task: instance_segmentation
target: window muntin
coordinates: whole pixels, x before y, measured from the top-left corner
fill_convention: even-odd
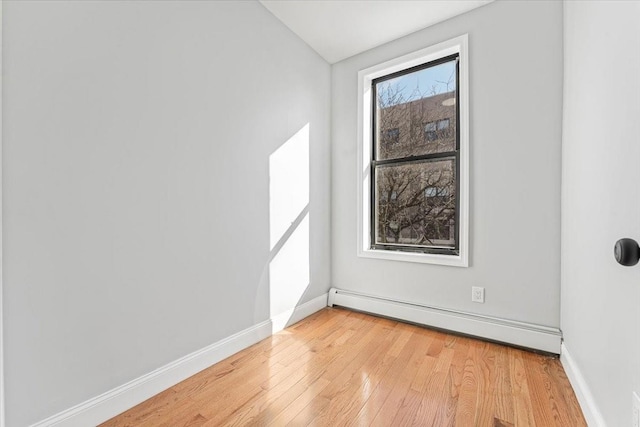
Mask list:
[[[459,251],[458,233],[459,203],[459,186],[458,171],[459,167],[458,96],[458,53],[443,58],[372,80],[373,108],[372,132],[373,154],[371,162],[371,249],[384,249],[457,255]],[[398,140],[391,144],[387,135],[391,129],[398,129]]]

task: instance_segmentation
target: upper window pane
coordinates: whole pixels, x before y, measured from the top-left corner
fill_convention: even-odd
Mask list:
[[[456,90],[457,74],[456,59],[386,79],[382,79],[374,85],[377,99],[375,116],[376,124],[376,160],[384,160],[456,151],[456,125],[457,113]]]

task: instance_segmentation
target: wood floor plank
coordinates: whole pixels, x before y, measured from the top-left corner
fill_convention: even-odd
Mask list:
[[[400,416],[401,420],[405,416],[409,418],[411,411],[419,409],[417,400],[410,399],[404,404],[412,385],[416,378],[418,370],[423,366],[426,357],[433,358],[428,355],[428,351],[434,341],[429,342],[423,339],[419,339],[413,349],[413,353],[407,363],[400,372],[398,377],[394,385],[371,425],[394,425],[394,420],[401,410],[406,412]],[[429,361],[427,363],[427,369],[431,367]]]
[[[388,338],[392,331],[391,324],[382,320],[375,324],[358,342],[356,346],[358,350],[352,353],[342,355],[334,361],[330,367],[321,375],[331,383],[320,393],[319,398],[324,404],[321,406],[315,404],[314,417],[311,424],[320,425],[324,423],[329,411],[336,406],[330,404],[349,388],[348,387],[349,382],[355,374],[361,370],[364,364],[373,354],[377,354],[377,349],[384,346],[389,342]]]
[[[476,406],[478,391],[478,380],[476,376],[476,365],[478,361],[477,346],[471,344],[464,366],[456,411],[456,424],[463,426],[473,426],[475,420]]]
[[[205,374],[203,383],[198,383],[193,387],[185,389],[181,384],[173,388],[180,391],[201,403],[214,402],[206,405],[204,416],[209,418],[208,413],[215,413],[215,418],[218,419],[229,414],[233,405],[249,403],[260,391],[260,384],[277,374],[271,367],[284,361],[291,364],[289,351],[295,353],[298,361],[303,360],[304,354],[309,352],[308,344],[314,339],[313,331],[302,332],[302,337],[294,337],[297,333],[289,334],[290,342],[288,346],[281,342],[275,345],[277,349],[272,354],[267,351],[251,352],[253,357],[242,359],[242,363],[232,366],[232,370],[226,370],[220,375]],[[318,333],[325,333],[335,327],[334,322],[326,322],[318,327]]]
[[[205,417],[213,421],[221,422],[238,412],[243,412],[237,409],[239,405],[251,405],[264,394],[264,390],[269,388],[264,382],[275,384],[288,375],[310,375],[308,371],[315,365],[311,362],[316,358],[316,352],[311,352],[313,339],[303,346],[305,352],[295,351],[297,357],[293,360],[285,353],[279,352],[269,359],[269,363],[264,365],[260,372],[262,376],[245,376],[239,377],[231,383],[220,381],[218,388],[209,388],[206,393],[202,393],[195,399],[199,401],[208,400],[218,397],[216,406],[210,405],[201,411]],[[316,351],[321,351],[332,344],[323,340],[316,344]],[[278,369],[274,364],[280,365],[282,369]],[[332,353],[328,352],[324,354],[330,355]],[[230,376],[228,380],[234,380]]]
[[[257,411],[250,424],[253,425],[269,425],[279,414],[290,406],[314,384],[320,379],[319,375],[314,382],[309,382],[311,378],[304,378],[298,381],[280,395],[271,400],[261,407],[257,408]],[[320,387],[326,385],[325,380],[321,380],[314,388]],[[305,405],[309,403],[306,401]]]
[[[256,388],[255,384],[251,387],[259,392],[250,396],[245,404],[231,412],[227,411],[216,411],[215,415],[209,415],[206,409],[203,414],[212,420],[221,422],[225,417],[233,419],[227,421],[232,425],[240,425],[237,420],[260,418],[259,414],[268,406],[270,402],[276,399],[287,389],[301,381],[308,383],[315,380],[319,376],[318,367],[324,368],[330,361],[331,356],[339,354],[337,350],[333,353],[329,351],[323,351],[333,343],[324,340],[311,346],[313,350],[309,349],[309,354],[303,355],[287,365],[270,366],[269,369],[275,371],[274,375],[260,385],[261,390]],[[234,393],[242,394],[243,390],[235,389]],[[349,331],[342,330],[345,334]],[[317,356],[318,351],[322,356]]]
[[[369,373],[377,371],[380,366],[384,364],[386,353],[393,344],[396,338],[393,333],[393,329],[388,328],[382,341],[374,340],[362,353],[362,359],[354,358],[348,367],[340,373],[338,381],[332,381],[330,385],[322,391],[322,395],[327,397],[331,396],[329,404],[324,412],[319,414],[314,418],[313,422],[319,425],[336,425],[337,421],[343,413],[348,412],[350,408],[356,404],[357,400],[357,395],[361,392],[363,385],[367,380]]]
[[[496,357],[495,395],[496,401],[495,418],[503,423],[514,424],[514,410],[513,405],[512,390],[508,349],[502,346],[498,346]]]
[[[431,381],[437,373],[437,366],[440,359],[429,356],[425,354],[420,362],[420,366],[416,366],[416,374],[410,384],[407,393],[402,402],[395,416],[391,422],[394,425],[412,425],[414,418],[420,415],[418,415],[425,392],[428,388]]]
[[[562,393],[556,382],[552,378],[549,366],[552,361],[551,357],[530,357],[530,355],[524,355],[527,362],[526,367],[527,380],[531,387],[530,395],[534,409],[534,417],[539,425],[560,426],[571,425],[570,412],[563,409],[567,406]]]
[[[518,350],[509,348],[508,350],[510,365],[510,369],[512,392],[514,407],[514,424],[518,426],[535,426],[534,412],[529,391],[529,387],[527,381],[525,364],[522,352]]]
[[[348,403],[342,410],[335,419],[335,426],[343,426],[350,425],[357,416],[364,404],[369,398],[373,392],[383,379],[393,364],[403,347],[406,346],[408,341],[411,336],[411,331],[404,328],[402,324],[398,324],[391,333],[391,337],[393,344],[389,350],[385,352],[382,358],[372,369],[362,370],[359,390],[350,398]]]
[[[348,338],[339,337],[333,342],[323,339],[313,346],[313,357],[307,360],[306,373],[305,378],[298,382],[289,390],[266,407],[260,410],[256,417],[263,425],[267,424],[289,405],[305,392],[309,384],[316,382],[321,375],[324,375],[329,366],[335,367],[340,365],[340,359],[346,360],[347,354],[341,347],[346,345]],[[362,322],[356,322],[348,325],[349,329],[343,330],[344,335],[350,336],[354,333],[362,332],[360,329]]]
[[[476,377],[478,384],[478,395],[476,401],[476,407],[474,425],[481,426],[493,426],[495,419],[495,401],[496,385],[495,354],[496,348],[495,344],[479,341],[475,341],[472,345],[476,346],[478,350],[478,361],[475,365],[476,373]]]
[[[188,398],[183,398],[170,408],[165,408],[161,411],[154,413],[153,416],[140,423],[135,424],[138,427],[172,427],[201,426],[208,421],[199,411],[200,407],[197,403]]]
[[[465,366],[472,340],[466,338],[458,337],[453,343],[454,354],[450,366],[445,384],[442,391],[443,399],[440,401],[434,417],[434,425],[445,426],[454,426],[456,423],[457,404],[463,380]],[[420,423],[429,415],[415,418],[413,425],[425,425]],[[426,394],[425,398],[430,397]]]
[[[145,401],[133,408],[123,413],[118,417],[112,419],[103,424],[104,427],[131,427],[139,425],[159,412],[168,407],[172,408],[175,403],[179,401],[180,397],[173,389],[168,389]]]
[[[574,391],[571,386],[564,370],[559,360],[556,358],[550,361],[550,376],[553,380],[552,383],[556,389],[558,394],[562,396],[564,404],[562,407],[565,408],[569,419],[574,420],[577,427],[586,427],[587,425],[584,419]]]
[[[312,419],[314,416],[314,412],[312,412],[312,402],[320,402],[322,407],[325,403],[324,399],[319,401],[318,396],[330,383],[330,381],[321,377],[311,384],[295,399],[280,412],[274,419],[270,421],[268,425],[279,426],[284,426],[291,422],[294,418],[299,417],[304,420]]]
[[[239,426],[250,425],[258,422],[258,415],[264,410],[275,400],[276,400],[297,383],[304,378],[307,373],[303,370],[288,371],[283,365],[280,372],[286,374],[276,382],[267,381],[268,385],[262,385],[262,390],[251,399],[244,404],[234,409],[224,421],[224,425]],[[219,421],[213,419],[212,424]]]
[[[447,348],[442,350],[439,357],[435,359],[434,367],[428,375],[427,380],[420,392],[420,399],[417,407],[410,422],[411,425],[435,425],[437,418],[446,418],[446,414],[438,413],[444,411],[448,412],[446,403],[448,396],[447,382],[450,377],[449,373],[455,353],[455,349]]]
[[[382,378],[370,394],[368,398],[363,404],[360,410],[353,421],[354,425],[365,426],[371,425],[392,390],[402,371],[414,353],[414,349],[411,341],[412,335],[402,348],[400,352]]]
[[[339,308],[326,308],[281,332],[210,367],[103,424],[107,427],[206,426],[371,426],[515,426],[587,426],[574,393],[557,358],[476,340]]]

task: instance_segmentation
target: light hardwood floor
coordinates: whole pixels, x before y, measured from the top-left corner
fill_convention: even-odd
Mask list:
[[[102,426],[217,426],[221,425],[326,426],[368,425],[383,426],[586,426],[573,391],[557,358],[463,337],[337,308],[327,308],[281,332],[205,370],[108,421]]]

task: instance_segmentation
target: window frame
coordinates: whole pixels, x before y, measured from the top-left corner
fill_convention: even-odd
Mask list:
[[[358,153],[357,166],[358,178],[357,217],[358,221],[357,234],[357,254],[361,257],[465,267],[469,265],[469,122],[468,45],[468,35],[464,34],[458,37],[359,71],[358,76]],[[374,91],[371,86],[373,81],[395,73],[400,73],[428,63],[432,63],[453,55],[458,55],[458,85],[456,89],[458,93],[457,102],[459,132],[458,137],[457,185],[458,189],[458,222],[457,226],[458,250],[445,253],[432,253],[403,248],[382,249],[378,246],[373,249],[373,205],[372,188],[373,172],[371,168],[374,152],[373,124],[375,111]]]
[[[453,160],[455,172],[455,204],[456,208],[455,215],[455,223],[458,224],[459,188],[459,136],[457,132],[453,150],[430,153],[407,157],[378,159],[377,155],[378,145],[383,143],[376,131],[378,124],[376,118],[379,112],[377,104],[377,85],[382,82],[443,64],[455,61],[456,73],[456,88],[458,87],[459,67],[459,56],[458,53],[403,70],[376,78],[371,80],[372,113],[371,128],[372,132],[371,145],[372,158],[370,162],[371,168],[370,202],[370,234],[371,249],[392,250],[449,255],[457,255],[459,250],[459,238],[458,227],[455,227],[453,248],[440,246],[413,245],[394,243],[378,243],[376,239],[377,230],[376,211],[374,207],[377,201],[376,182],[376,172],[379,167],[392,166],[400,166],[415,163],[422,163]],[[434,141],[441,139],[440,123],[445,122],[450,125],[450,118],[445,119],[438,119],[429,123],[434,123],[436,128]],[[458,114],[460,109],[456,108],[456,123],[459,123]],[[456,90],[456,102],[458,104],[460,91]]]

